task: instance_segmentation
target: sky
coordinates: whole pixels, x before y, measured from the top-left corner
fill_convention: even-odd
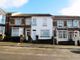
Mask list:
[[[4,9],[5,11],[12,12],[25,13],[47,13],[55,15],[75,15],[80,16],[80,0],[0,0],[0,8]]]

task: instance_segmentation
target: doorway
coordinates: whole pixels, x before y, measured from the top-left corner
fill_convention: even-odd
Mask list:
[[[26,30],[26,39],[27,41],[31,41],[29,36],[31,36],[30,31],[31,30]]]
[[[33,40],[36,40],[36,30],[33,30]]]
[[[74,33],[75,32],[71,31],[69,32],[68,33],[68,37],[69,41],[73,41]]]

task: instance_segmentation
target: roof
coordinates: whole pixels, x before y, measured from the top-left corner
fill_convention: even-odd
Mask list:
[[[53,16],[50,14],[17,14],[12,16],[19,16],[17,17],[26,16]]]
[[[80,16],[53,16],[53,18],[52,16],[53,20],[74,20],[75,19],[80,20]]]
[[[5,15],[6,15],[6,12],[2,9],[0,7],[0,14]]]

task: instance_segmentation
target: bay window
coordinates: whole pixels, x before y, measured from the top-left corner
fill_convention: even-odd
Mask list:
[[[58,30],[58,38],[67,38],[67,31],[60,30],[59,32]]]
[[[12,27],[12,36],[18,36],[23,35],[23,28],[17,27]]]
[[[1,26],[0,27],[0,31],[1,35],[3,33],[5,33],[5,27]]]
[[[41,30],[41,37],[49,37],[50,35],[50,34],[49,30]]]

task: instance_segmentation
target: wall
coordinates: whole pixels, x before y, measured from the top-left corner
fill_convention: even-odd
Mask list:
[[[51,39],[53,34],[52,31],[52,26],[53,28],[52,22],[52,18],[48,16],[33,16],[32,19],[32,21],[35,17],[37,21],[37,25],[36,26],[32,26],[31,29],[31,35],[33,39],[34,37],[33,30],[36,30],[36,35],[38,35],[39,39]],[[45,38],[40,37],[40,34],[41,30],[49,30],[50,32],[50,37],[43,37]],[[43,22],[44,18],[46,23],[47,22],[47,26],[43,26]],[[47,20],[48,21],[46,21],[46,20]]]

